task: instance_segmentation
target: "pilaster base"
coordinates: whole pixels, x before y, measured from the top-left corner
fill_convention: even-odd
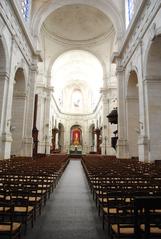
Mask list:
[[[116,152],[117,158],[121,158],[119,159],[123,158],[124,159],[129,158],[129,153],[127,141],[128,140],[118,139],[117,144],[117,149],[116,147],[117,154]]]
[[[104,155],[116,155],[116,150],[112,147],[109,145],[106,146],[106,150],[105,147],[105,145],[103,145],[101,149],[101,154]]]
[[[33,138],[24,138],[23,143],[23,147],[20,153],[22,157],[23,156],[28,157],[32,157],[33,147]]]
[[[3,133],[0,140],[1,144],[0,142],[0,159],[10,159],[11,150],[12,138],[11,134],[9,133]]]
[[[148,137],[144,136],[139,136],[138,139],[138,145],[139,157],[139,161],[145,162],[149,162],[149,142]]]
[[[50,146],[49,142],[39,142],[38,145],[38,153],[43,154],[50,154]]]

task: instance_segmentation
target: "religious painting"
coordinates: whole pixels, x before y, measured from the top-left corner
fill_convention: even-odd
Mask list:
[[[71,133],[71,144],[77,146],[77,145],[81,145],[82,143],[82,134],[81,130],[78,126],[74,126],[73,128],[72,126]]]

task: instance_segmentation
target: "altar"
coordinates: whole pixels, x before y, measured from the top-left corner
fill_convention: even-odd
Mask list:
[[[82,153],[82,145],[71,145],[70,148],[69,152],[71,156],[72,155],[81,155]]]
[[[75,127],[74,125],[71,129],[70,147],[69,152],[70,155],[81,155],[82,153],[82,132],[80,128],[80,127],[75,125]]]

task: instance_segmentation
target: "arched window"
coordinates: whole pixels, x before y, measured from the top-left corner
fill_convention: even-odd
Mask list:
[[[21,2],[21,10],[23,17],[27,23],[28,19],[29,21],[30,10],[31,4],[31,0],[20,0]]]
[[[125,0],[125,4],[126,14],[126,26],[127,28],[131,20],[134,13],[134,0]]]
[[[72,103],[75,108],[81,108],[82,106],[82,94],[80,90],[79,89],[75,89],[73,92],[72,97]]]

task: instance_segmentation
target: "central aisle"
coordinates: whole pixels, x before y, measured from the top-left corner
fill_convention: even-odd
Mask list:
[[[70,160],[69,164],[66,169],[53,195],[47,202],[47,204],[44,209],[42,215],[38,217],[33,229],[27,233],[26,239],[77,239],[103,239],[107,238],[107,236],[102,229],[102,225],[93,201],[80,160]]]

